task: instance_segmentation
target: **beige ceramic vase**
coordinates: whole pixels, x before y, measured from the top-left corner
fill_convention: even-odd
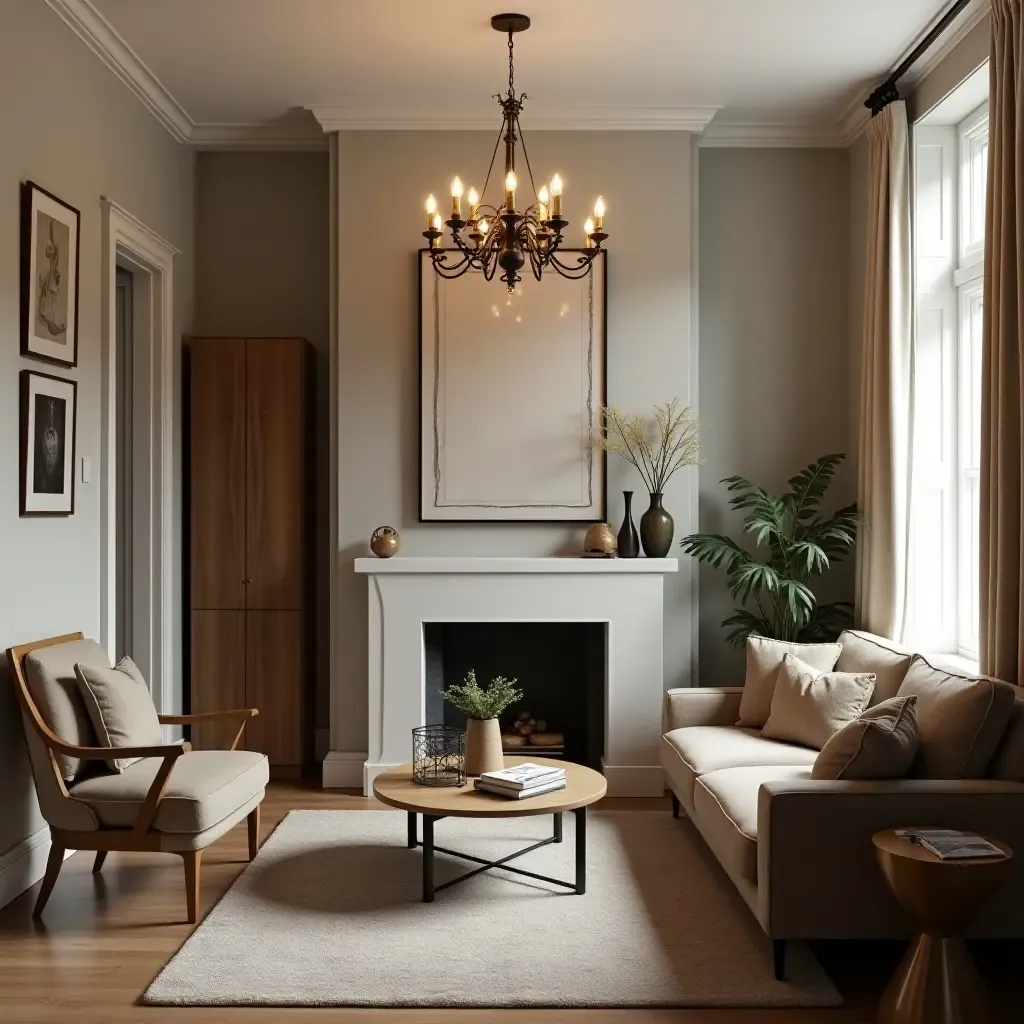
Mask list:
[[[498,719],[494,718],[483,720],[469,718],[467,722],[466,751],[465,767],[467,776],[479,776],[485,772],[498,771],[504,768],[503,751]]]

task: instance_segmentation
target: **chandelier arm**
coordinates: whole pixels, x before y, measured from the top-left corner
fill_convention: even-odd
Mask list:
[[[445,280],[453,280],[462,276],[471,269],[471,261],[465,259],[456,264],[449,266],[444,264],[443,261],[432,256],[432,262],[436,273]]]
[[[502,140],[506,125],[507,117],[503,116],[503,120],[497,136],[494,148],[486,176],[483,188],[480,194],[481,199],[486,195],[487,189],[492,172],[498,149]]]
[[[518,116],[515,119],[515,125],[518,130],[519,140],[522,145],[523,153],[535,199],[537,198],[537,191],[531,167],[524,135]],[[526,98],[524,93],[523,99]]]
[[[574,280],[583,278],[589,273],[594,256],[580,255],[576,266],[565,264],[553,254],[546,261],[546,265],[552,267],[562,276]],[[595,255],[600,250],[594,250]]]

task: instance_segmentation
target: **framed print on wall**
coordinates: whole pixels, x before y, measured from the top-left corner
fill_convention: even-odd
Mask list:
[[[21,370],[20,378],[20,514],[24,516],[41,515],[72,515],[74,511],[74,470],[77,385],[74,381],[31,370]]]
[[[496,280],[488,281],[477,271],[449,281],[436,274],[426,249],[419,252],[420,326],[420,522],[594,522],[606,519],[605,457],[592,443],[601,426],[601,408],[606,399],[606,253],[594,261],[590,275],[569,281],[550,269],[539,282],[528,273],[511,294]]]
[[[77,366],[80,212],[32,182],[23,184],[22,197],[21,281],[21,353],[68,366]]]

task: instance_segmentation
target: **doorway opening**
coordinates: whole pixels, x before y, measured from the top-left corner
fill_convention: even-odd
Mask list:
[[[115,576],[115,659],[133,655],[132,632],[133,607],[132,574],[133,551],[132,475],[133,432],[132,428],[133,390],[133,312],[134,278],[130,270],[118,265],[115,272],[116,423],[116,529]]]

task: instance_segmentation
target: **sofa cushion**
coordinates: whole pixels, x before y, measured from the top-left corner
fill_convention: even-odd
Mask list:
[[[840,635],[838,642],[843,646],[834,670],[841,672],[871,672],[876,676],[875,689],[868,707],[873,706],[896,696],[910,666],[913,656],[913,652],[886,638],[865,631],[847,630]]]
[[[918,753],[911,771],[912,776],[937,779],[982,778],[1005,732],[1014,704],[1016,688],[1000,680],[982,677],[968,677],[937,669],[920,655],[916,655],[899,690],[899,696],[916,695],[919,742]]]
[[[814,762],[817,751],[765,738],[759,730],[741,728],[734,726],[691,726],[670,731],[663,736],[661,760],[675,792],[689,812],[693,810],[693,790],[696,779],[708,772],[739,766],[811,766]]]
[[[805,644],[785,642],[759,636],[749,636],[746,645],[746,672],[737,725],[749,728],[762,728],[768,719],[778,670],[786,653],[794,654],[807,664],[820,671],[832,671],[841,652],[840,644]]]
[[[757,766],[728,768],[702,775],[697,781],[694,790],[694,810],[699,829],[727,871],[757,884],[757,840],[758,794],[763,782],[810,778],[810,768],[803,766]]]
[[[778,673],[769,718],[763,729],[763,736],[776,740],[801,744],[819,750],[842,728],[859,717],[867,707],[875,684],[875,674],[862,673],[820,672],[788,652],[784,657]]]
[[[859,780],[903,778],[910,770],[917,753],[918,739],[916,712],[917,697],[912,695],[891,699],[868,709],[861,716],[834,735],[823,747],[812,769],[811,778],[817,780]]]
[[[155,830],[174,833],[195,833],[214,826],[263,791],[269,779],[269,768],[266,756],[256,752],[215,750],[189,752],[178,758],[171,772],[154,824]],[[69,790],[71,798],[83,802],[92,809],[103,826],[124,828],[133,827],[162,758],[142,758],[119,774],[103,774],[82,780]]]
[[[131,658],[125,656],[115,668],[89,666],[80,662],[74,666],[81,694],[100,745],[109,747],[158,746],[163,742],[161,725],[147,684]],[[115,758],[105,762],[110,769],[120,772],[141,758]]]
[[[996,779],[1008,781],[1024,782],[1024,694],[1018,686],[1018,694],[1012,707],[1010,719],[989,770],[989,776]]]
[[[95,641],[83,639],[32,650],[24,659],[26,681],[31,696],[47,726],[62,740],[78,746],[97,746],[97,738],[79,690],[75,670],[76,662],[97,667],[110,668],[110,662],[104,649]],[[56,762],[65,782],[72,782],[88,769],[101,766],[101,762],[88,762],[63,754],[55,754]]]

